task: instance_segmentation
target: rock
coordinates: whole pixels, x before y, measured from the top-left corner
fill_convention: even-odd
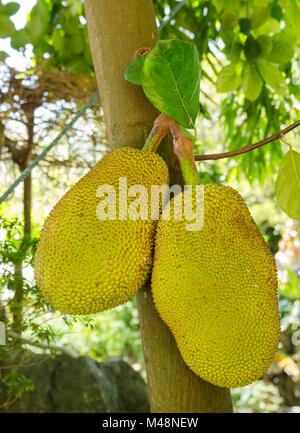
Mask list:
[[[139,374],[133,370],[131,366],[121,359],[117,359],[100,363],[87,356],[83,356],[76,358],[71,358],[65,355],[58,355],[54,359],[48,356],[31,354],[25,360],[21,360],[23,353],[16,356],[9,362],[0,361],[0,365],[18,364],[18,372],[23,374],[34,382],[35,386],[34,391],[24,392],[21,398],[17,399],[13,404],[6,407],[1,407],[7,398],[5,390],[0,396],[0,412],[22,413],[35,412],[60,413],[64,412],[71,413],[79,412],[90,413],[145,413],[150,412],[147,388]]]

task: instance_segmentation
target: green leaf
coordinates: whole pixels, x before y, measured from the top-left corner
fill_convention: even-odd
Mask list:
[[[235,65],[231,63],[223,68],[219,74],[217,81],[216,88],[217,86],[217,91],[221,93],[236,90],[239,86],[241,82],[241,80],[240,76],[237,72]]]
[[[267,61],[264,59],[260,58],[257,64],[258,64],[258,68],[261,75],[265,82],[271,86],[279,95],[283,95],[285,91],[286,87],[285,79],[282,72],[275,66],[271,63]]]
[[[242,78],[242,85],[244,93],[246,98],[251,101],[255,101],[258,97],[260,95],[263,84],[263,82],[260,77],[257,71],[256,66],[255,64],[248,64],[245,69]]]
[[[238,62],[240,58],[240,54],[243,48],[243,46],[240,42],[236,41],[232,43],[230,50],[227,56],[229,60],[230,60],[233,62]]]
[[[299,5],[296,0],[280,0],[281,7],[285,9],[285,12],[290,24],[297,29],[299,29],[300,15],[300,10]]]
[[[13,48],[18,50],[19,49],[22,47],[25,47],[26,44],[31,43],[31,39],[30,36],[26,30],[27,29],[22,29],[14,33],[11,40],[11,44]]]
[[[224,9],[229,9],[239,11],[240,5],[240,0],[212,0],[212,2],[216,8],[217,12],[219,13]]]
[[[147,55],[147,54],[140,56],[131,63],[126,70],[124,74],[125,79],[129,81],[134,84],[141,85],[142,85],[142,72]]]
[[[222,15],[221,21],[222,23],[222,29],[225,30],[232,30],[238,23],[238,16],[236,12],[231,10],[225,10]]]
[[[45,0],[38,0],[38,1],[31,11],[30,19],[26,26],[26,29],[30,36],[33,42],[36,42],[43,34],[49,22],[50,18],[50,14]]]
[[[187,128],[193,128],[199,109],[200,64],[197,49],[195,45],[191,43],[175,39],[159,41],[147,56],[142,72],[142,84],[144,92],[150,101],[158,110],[174,119],[183,126]]]
[[[257,38],[257,42],[259,43],[261,50],[262,55],[266,57],[267,56],[269,55],[272,50],[272,46],[273,46],[271,37],[266,35],[261,35]]]
[[[257,6],[261,7],[262,6],[267,6],[270,2],[272,0],[254,0],[254,5]]]
[[[65,39],[62,30],[55,27],[53,30],[52,35],[53,48],[57,51],[59,52],[63,51],[65,44]]]
[[[12,22],[7,15],[0,15],[0,38],[5,38],[10,37],[14,34],[15,30],[15,28]]]
[[[229,9],[237,11],[239,11],[240,7],[240,0],[222,0],[223,4],[223,6],[225,9]]]
[[[83,50],[84,49],[84,45],[82,37],[80,33],[79,33],[71,36],[70,40],[70,44],[72,53],[76,54],[80,54]]]
[[[270,12],[271,12],[269,7],[258,7],[260,8],[255,8],[250,18],[251,20],[252,28],[254,29],[259,27],[263,25],[267,20],[270,16]]]
[[[240,32],[248,36],[250,34],[251,28],[251,21],[249,19],[245,18],[242,18],[239,20]]]
[[[3,58],[4,56],[4,58],[8,56],[8,53],[4,51],[1,50],[0,53],[0,58]]]
[[[296,39],[294,34],[292,33],[283,32],[278,34],[274,35],[272,39],[272,50],[267,57],[268,60],[272,62],[282,64],[286,63],[290,61],[294,54],[294,46]]]
[[[255,36],[264,35],[273,35],[281,32],[280,23],[280,22],[275,19],[271,17],[261,26],[257,28],[255,28],[253,32],[254,32]]]
[[[5,5],[4,6],[4,11],[3,13],[9,16],[13,15],[17,13],[20,7],[20,5],[18,3],[14,2],[10,2]]]
[[[300,154],[291,149],[284,157],[280,165],[276,182],[276,194],[278,203],[281,209],[290,217],[297,220],[300,220]]]
[[[259,44],[254,37],[250,34],[247,39],[244,46],[244,50],[245,56],[248,61],[252,61],[256,59],[257,59],[261,52],[261,49]]]
[[[279,294],[284,297],[292,301],[294,301],[298,299],[300,299],[300,280],[295,271],[287,267],[283,268],[287,271],[288,277],[288,282],[283,285],[279,285],[278,290]]]

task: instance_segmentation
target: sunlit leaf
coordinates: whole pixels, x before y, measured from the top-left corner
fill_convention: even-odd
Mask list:
[[[267,56],[269,55],[272,50],[273,45],[272,43],[272,39],[270,36],[266,35],[261,35],[257,38],[257,42],[259,43],[261,50],[262,55],[266,57]]]
[[[243,48],[243,45],[239,42],[233,42],[232,46],[231,47],[229,54],[228,52],[228,57],[231,61],[232,62],[237,62],[239,61],[241,52]]]
[[[284,8],[289,21],[296,29],[299,29],[300,15],[300,10],[299,5],[296,0],[280,0],[280,5]]]
[[[259,8],[255,8],[253,13],[251,16],[251,24],[253,29],[259,27],[266,22],[270,15],[270,8],[268,7],[257,7]]]
[[[15,28],[12,22],[7,15],[0,15],[0,38],[5,38],[10,37],[14,34],[15,30]]]
[[[260,95],[263,83],[257,71],[256,65],[254,64],[248,64],[245,69],[242,78],[242,85],[244,93],[246,98],[251,101],[255,101],[258,97]]]
[[[254,30],[253,32],[255,36],[264,35],[273,35],[277,33],[281,32],[280,23],[280,22],[275,19],[271,17],[264,23],[264,24]]]
[[[143,68],[147,55],[148,54],[144,54],[146,55],[140,56],[131,63],[126,70],[124,76],[127,80],[134,84],[141,85],[142,85],[142,72]]]
[[[254,0],[254,5],[257,6],[268,6],[268,5],[270,2],[270,0]]]
[[[220,73],[217,80],[217,91],[221,93],[223,92],[227,92],[235,90],[238,88],[241,82],[241,78],[237,71],[236,67],[235,65],[231,63],[223,68]]]
[[[25,47],[25,45],[31,43],[31,39],[26,29],[22,29],[14,33],[11,40],[11,44],[13,48],[18,49],[22,47]]]
[[[64,38],[62,30],[56,27],[53,29],[52,36],[53,48],[57,51],[63,51],[65,44],[65,38]]]
[[[286,63],[290,61],[294,54],[295,34],[285,32],[274,35],[272,39],[272,49],[267,58],[270,61],[276,63]]]
[[[47,26],[50,19],[50,16],[46,1],[44,0],[39,0],[33,8],[30,15],[30,20],[26,28],[31,37],[34,42],[38,40],[43,34]]]
[[[278,203],[281,209],[290,217],[295,219],[300,220],[300,154],[291,149],[285,156],[282,161],[279,168],[276,184],[276,194]]]
[[[232,30],[238,23],[238,16],[236,12],[231,10],[225,10],[222,15],[221,21],[222,23],[222,29],[225,30]]]
[[[15,2],[10,2],[4,5],[4,13],[9,16],[13,15],[17,13],[21,5]]]
[[[283,95],[285,91],[286,87],[285,80],[282,72],[275,66],[271,63],[267,61],[264,59],[259,59],[258,65],[259,71],[261,74],[265,82],[271,86],[278,94]]]
[[[197,50],[194,44],[174,39],[159,41],[147,56],[142,73],[142,84],[144,92],[150,101],[158,110],[174,119],[186,128],[193,128],[199,109],[199,94],[200,72],[200,64]]]

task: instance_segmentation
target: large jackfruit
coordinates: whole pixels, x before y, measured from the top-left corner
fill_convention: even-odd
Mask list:
[[[149,219],[121,219],[127,216],[127,206],[134,202],[133,197],[119,201],[119,178],[126,178],[128,190],[132,185],[143,185],[149,193],[151,185],[168,184],[168,168],[161,157],[152,152],[123,147],[110,152],[100,161],[64,195],[52,210],[46,220],[42,231],[35,258],[35,275],[38,288],[53,307],[65,313],[81,315],[93,313],[109,309],[126,302],[134,295],[145,281],[152,264],[153,239],[157,221]],[[111,185],[116,190],[116,220],[99,220],[96,214],[97,208],[101,200],[108,197],[97,197],[97,190],[102,185]],[[150,213],[150,193],[148,199]]]
[[[187,365],[198,375],[205,380],[221,387],[237,387],[249,384],[263,375],[273,360],[278,346],[280,329],[277,294],[277,276],[273,258],[243,199],[237,191],[225,185],[204,185],[204,225],[200,231],[187,231],[185,225],[192,222],[185,219],[175,220],[173,216],[174,197],[171,201],[171,220],[164,220],[164,211],[158,224],[155,242],[155,253],[152,277],[152,291],[155,305],[160,315],[173,333],[182,356]],[[192,207],[195,212],[195,193]],[[182,194],[176,198],[183,201]]]

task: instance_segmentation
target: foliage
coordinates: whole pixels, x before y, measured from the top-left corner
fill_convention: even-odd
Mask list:
[[[197,151],[202,152],[233,150],[259,140],[279,130],[299,116],[299,18],[300,0],[187,0],[186,4],[161,31],[161,39],[178,39],[196,44],[201,64],[200,105]],[[42,83],[42,109],[49,109],[49,116],[43,117],[37,109],[37,118],[41,123],[35,126],[35,141],[39,145],[73,114],[95,82],[82,1],[38,0],[28,17],[25,27],[16,31],[11,18],[18,9],[18,1],[3,5],[0,0],[0,38],[11,37],[12,46],[21,53],[29,43],[33,50],[33,68],[23,75],[19,73],[12,74],[12,79],[5,80],[8,86],[1,84],[1,90],[11,88],[11,94],[2,93],[1,107],[2,121],[6,122],[5,116],[26,123],[30,96],[37,93],[37,84]],[[132,363],[142,364],[142,351],[138,328],[137,313],[134,301],[91,319],[57,315],[43,300],[32,281],[31,268],[36,241],[27,239],[25,251],[21,251],[22,225],[20,221],[1,218],[1,224],[5,232],[5,240],[1,242],[1,261],[0,299],[4,299],[8,317],[3,318],[10,332],[12,321],[11,301],[16,283],[15,266],[24,259],[25,269],[23,280],[25,297],[24,306],[24,335],[34,341],[67,344],[82,354],[89,354],[102,360],[121,355]],[[59,157],[43,163],[42,175],[36,176],[39,182],[34,192],[35,201],[34,224],[40,229],[41,214],[35,211],[41,204],[47,211],[66,184],[70,185],[78,178],[80,167],[96,162],[99,158],[97,144],[99,137],[91,133],[91,141],[95,146],[95,154],[84,146],[84,140],[91,128],[84,122],[57,151]],[[276,143],[222,163],[201,163],[201,177],[204,182],[221,182],[236,179],[239,185],[245,177],[254,184],[268,180],[276,171],[283,154],[280,143]],[[241,390],[232,391],[236,407],[248,406],[257,411],[276,410],[280,402],[274,389],[259,382]],[[299,319],[299,310],[295,314],[298,292],[293,276],[281,289],[280,310],[283,327],[298,330],[294,322]],[[12,399],[33,387],[25,379],[10,372],[0,379],[10,385]],[[175,0],[153,0],[156,16],[160,22],[179,3]],[[278,234],[270,221],[271,215],[267,212],[267,220],[262,221],[261,226],[276,252]],[[26,140],[26,132],[13,131],[16,123],[12,123],[9,138],[18,138],[16,145],[17,151]],[[0,359],[4,359],[21,343],[8,337],[8,346],[1,347]],[[58,78],[57,92],[68,92],[70,83],[76,83],[71,92],[59,100],[47,94],[47,85],[53,92]],[[267,200],[265,196],[257,205],[257,213],[261,214]],[[5,208],[11,213],[16,202],[14,198]],[[106,147],[100,143],[101,153]],[[20,83],[26,89],[20,92]],[[137,68],[138,80],[141,68]],[[5,161],[9,153],[6,148]],[[5,59],[6,53],[0,53]]]
[[[211,97],[206,91],[210,83],[223,94],[216,102],[220,109],[220,119],[223,123],[226,132],[224,150],[233,150],[263,138],[281,129],[282,125],[289,123],[299,115],[299,50],[300,32],[298,22],[300,6],[299,1],[279,0],[237,0],[230,2],[226,0],[188,0],[161,32],[161,39],[171,39],[175,38],[194,43],[198,50],[202,70],[200,111],[207,116],[211,116],[211,109],[207,110],[207,103]],[[16,49],[23,50],[26,44],[32,43],[36,64],[45,62],[48,68],[70,69],[75,72],[93,72],[83,5],[81,1],[75,0],[62,1],[38,0],[28,17],[28,21],[24,28],[15,32],[12,37],[12,44]],[[269,146],[243,156],[235,171],[237,177],[242,169],[251,182],[258,177],[263,181],[275,170],[282,155],[281,146]],[[174,0],[154,0],[155,13],[160,22],[179,3]],[[8,14],[3,17],[8,23],[10,19]],[[9,6],[10,13],[17,7]]]
[[[279,395],[277,390],[275,386],[270,384],[266,384],[261,381],[257,381],[252,384],[247,386],[243,388],[237,388],[232,390],[231,393],[232,398],[234,407],[236,412],[276,412],[279,408],[280,404],[282,403],[282,399]]]
[[[300,154],[296,152],[291,148],[289,152],[285,156],[281,162],[276,183],[276,192],[277,198],[280,208],[292,218],[300,220],[300,202],[299,198],[300,194]]]
[[[67,68],[78,73],[86,72],[93,73],[93,66],[88,37],[83,5],[82,1],[74,0],[64,2],[57,0],[52,1],[48,0],[38,0],[28,17],[28,21],[23,29],[13,32],[11,43],[13,48],[22,50],[28,44],[32,45],[37,64],[43,63],[47,57],[47,68],[51,69],[56,68],[60,69]]]
[[[54,310],[44,299],[35,284],[32,277],[34,256],[38,239],[34,237],[26,240],[27,248],[23,251],[23,222],[17,219],[10,219],[0,216],[0,301],[0,321],[5,323],[7,339],[7,344],[0,347],[0,362],[15,359],[15,351],[25,350],[41,353],[42,352],[35,343],[45,342],[49,347],[48,354],[54,357],[59,351],[52,345],[71,346],[77,352],[95,357],[98,361],[102,361],[121,356],[126,360],[144,372],[142,357],[142,348],[139,333],[139,324],[135,300],[113,310],[107,311],[100,315],[76,316],[62,315]],[[0,365],[0,391],[2,382],[8,388],[8,399],[4,405],[10,405],[25,392],[31,391],[35,385],[16,369],[18,362],[13,362],[11,368],[3,370]],[[14,330],[12,305],[15,286],[19,281],[15,274],[15,268],[21,261],[24,265],[24,276],[22,277],[24,290],[22,329]],[[16,331],[33,343],[25,346],[20,340],[12,337],[11,331]]]
[[[201,62],[202,76],[200,85],[201,93],[201,104],[206,105],[211,98],[211,94],[207,94],[207,89],[211,89],[210,84],[223,94],[222,98],[216,100],[215,110],[220,101],[220,117],[225,129],[225,143],[222,150],[234,150],[264,138],[280,130],[282,126],[290,123],[299,116],[299,53],[300,31],[297,23],[300,13],[300,2],[284,0],[237,0],[233,1],[223,0],[189,0],[186,4],[176,15],[169,25],[165,26],[160,35],[164,38],[179,38],[186,41],[191,41],[197,46]],[[239,159],[234,174],[238,177],[242,170],[251,182],[258,178],[263,181],[269,178],[270,174],[275,172],[282,155],[281,147],[278,145],[265,147],[244,155]],[[154,0],[157,18],[161,21],[164,16],[166,7],[174,8],[176,1]]]

